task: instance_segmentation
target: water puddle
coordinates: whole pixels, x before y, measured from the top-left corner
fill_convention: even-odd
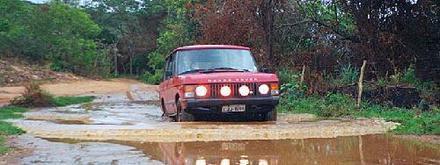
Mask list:
[[[367,135],[369,136],[346,137],[342,137],[327,139],[283,140],[253,141],[228,141],[206,142],[188,142],[166,143],[141,143],[117,142],[120,144],[133,147],[139,150],[152,159],[160,161],[166,164],[219,164],[223,165],[230,164],[284,165],[295,164],[440,164],[440,146],[414,142],[384,135]]]

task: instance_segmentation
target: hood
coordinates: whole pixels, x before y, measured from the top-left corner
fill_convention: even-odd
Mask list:
[[[197,73],[181,75],[179,77],[180,82],[181,80],[181,84],[199,84],[220,83],[236,83],[257,82],[278,82],[278,77],[274,74],[265,73],[251,72],[216,72],[212,73]]]

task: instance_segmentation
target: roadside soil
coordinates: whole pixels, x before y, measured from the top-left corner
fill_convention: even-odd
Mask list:
[[[158,89],[158,87],[154,85],[147,85],[134,80],[126,79],[114,79],[105,81],[105,80],[100,81],[96,80],[80,79],[82,80],[70,81],[71,82],[53,83],[45,84],[41,85],[42,89],[56,96],[67,96],[90,95],[95,95],[97,96],[105,94],[116,93],[126,93],[127,97],[132,97],[130,91],[137,90],[151,91],[156,92]],[[10,100],[20,95],[24,92],[25,88],[22,86],[16,86],[14,87],[0,87],[0,106],[8,104]]]
[[[19,86],[23,85],[32,81],[45,82],[58,82],[75,81],[80,80],[86,78],[69,73],[52,71],[47,64],[46,66],[39,64],[33,64],[26,61],[18,58],[13,58],[3,57],[0,60],[0,86]]]

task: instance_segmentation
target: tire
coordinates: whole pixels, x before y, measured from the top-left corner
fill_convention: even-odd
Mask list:
[[[268,112],[265,116],[265,120],[268,121],[276,121],[277,119],[277,113],[276,109],[271,110],[273,111]]]
[[[180,99],[178,99],[176,103],[177,111],[177,113],[175,117],[175,121],[178,122],[183,122],[194,121],[194,116],[186,112],[182,109]]]
[[[161,107],[162,113],[163,111],[162,117],[166,116],[166,108],[164,102],[163,98],[162,100],[161,98]]]

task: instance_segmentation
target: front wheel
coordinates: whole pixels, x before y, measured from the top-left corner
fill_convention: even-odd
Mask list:
[[[194,120],[194,116],[184,111],[181,106],[180,100],[181,99],[177,100],[176,105],[177,109],[177,113],[175,117],[175,121],[177,122],[181,122],[192,121]]]
[[[271,110],[273,111],[268,112],[265,116],[265,120],[268,121],[276,121],[277,119],[277,113],[276,109]]]

